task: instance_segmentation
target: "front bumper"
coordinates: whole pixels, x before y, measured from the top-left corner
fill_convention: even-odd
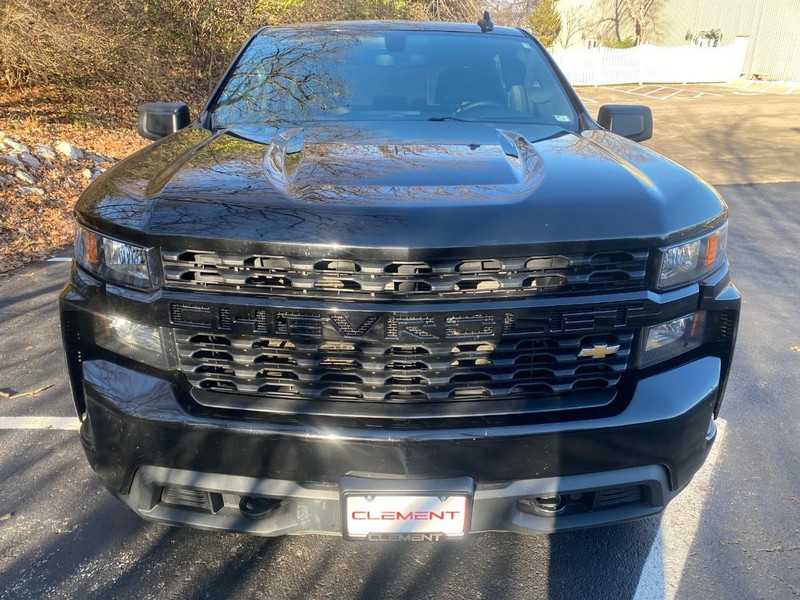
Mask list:
[[[713,441],[713,428],[708,427],[719,396],[722,364],[718,357],[705,357],[640,381],[627,408],[615,416],[591,420],[478,429],[412,431],[345,429],[212,419],[190,415],[179,406],[171,382],[103,360],[93,360],[83,363],[86,414],[81,433],[88,459],[105,484],[135,512],[150,521],[267,535],[298,533],[341,533],[339,481],[349,475],[399,481],[469,476],[476,484],[470,531],[548,532],[631,520],[659,513],[700,467]],[[547,516],[525,509],[526,499],[556,493],[577,498],[596,497],[609,489],[639,489],[629,502]],[[241,496],[270,497],[281,501],[279,508],[263,519],[249,519],[236,509]],[[205,508],[163,502],[165,487],[207,494],[210,504]]]

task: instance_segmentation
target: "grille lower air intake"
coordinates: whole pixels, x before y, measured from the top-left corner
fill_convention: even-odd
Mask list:
[[[628,366],[634,331],[626,326],[626,314],[637,307],[619,307],[547,314],[534,318],[522,312],[490,314],[433,314],[426,317],[400,318],[396,314],[348,315],[329,313],[287,316],[281,311],[268,312],[261,320],[250,319],[249,331],[200,331],[181,328],[174,330],[181,368],[192,387],[197,401],[203,405],[270,412],[282,405],[289,411],[295,401],[368,405],[440,405],[453,403],[527,401],[538,401],[537,411],[593,406],[609,402],[622,373]],[[613,348],[607,355],[596,357],[579,356],[584,349]],[[253,330],[268,325],[263,335]],[[287,335],[297,327],[300,335]]]

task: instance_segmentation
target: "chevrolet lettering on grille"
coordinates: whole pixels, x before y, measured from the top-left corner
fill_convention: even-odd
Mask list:
[[[504,314],[482,313],[453,314],[367,313],[356,312],[342,313],[256,309],[244,307],[229,307],[219,308],[201,305],[183,305],[173,304],[170,311],[172,324],[192,326],[207,329],[282,336],[298,336],[328,339],[349,339],[406,342],[429,342],[464,339],[496,339],[501,334]]]

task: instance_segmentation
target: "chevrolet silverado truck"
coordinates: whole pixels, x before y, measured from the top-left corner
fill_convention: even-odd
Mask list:
[[[637,143],[652,136],[653,119],[646,106],[602,106],[595,121],[539,41],[523,30],[495,27],[485,19],[478,24],[354,22],[261,29],[246,43],[195,120],[184,103],[148,103],[140,108],[139,133],[155,141],[94,180],[78,202],[74,265],[60,299],[62,334],[82,444],[92,467],[107,488],[139,516],[154,522],[269,536],[308,533],[340,535],[349,540],[459,540],[476,531],[550,532],[620,522],[657,514],[688,484],[711,448],[731,363],[741,299],[730,279],[726,248],[728,207],[714,189],[684,168]]]

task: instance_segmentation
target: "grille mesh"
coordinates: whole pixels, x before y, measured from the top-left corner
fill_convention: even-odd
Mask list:
[[[432,297],[448,298],[481,295],[537,295],[600,292],[644,288],[648,250],[605,252],[540,256],[493,257],[419,261],[355,260],[348,258],[318,258],[303,256],[244,254],[188,250],[163,250],[162,255],[166,286],[173,288],[204,289],[227,292],[268,294],[272,297],[335,297],[341,299],[420,299]]]

